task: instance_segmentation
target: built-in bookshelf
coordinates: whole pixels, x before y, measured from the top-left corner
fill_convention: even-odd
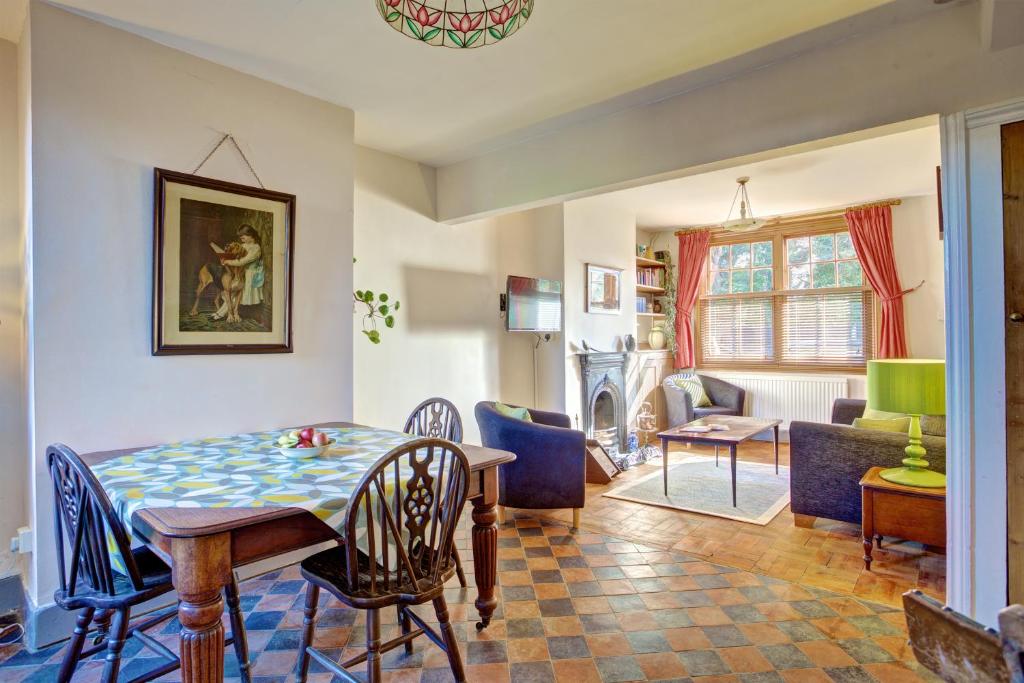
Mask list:
[[[636,267],[635,271],[636,283],[636,303],[635,308],[638,318],[638,327],[640,318],[648,318],[665,317],[660,312],[656,312],[655,300],[665,293],[666,268],[663,262],[648,258],[636,257]]]

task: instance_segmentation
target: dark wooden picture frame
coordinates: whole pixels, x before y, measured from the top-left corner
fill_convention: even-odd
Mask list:
[[[152,355],[292,353],[292,298],[294,259],[295,195],[157,168],[154,172],[154,259]]]

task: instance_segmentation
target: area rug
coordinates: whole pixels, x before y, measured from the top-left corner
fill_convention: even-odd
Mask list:
[[[732,506],[730,469],[728,456],[724,453],[717,468],[713,457],[689,456],[669,465],[669,496],[664,495],[662,469],[604,494],[606,497],[709,515],[766,526],[789,502],[789,469],[781,465],[777,476],[773,465],[740,461],[737,466],[737,507]]]

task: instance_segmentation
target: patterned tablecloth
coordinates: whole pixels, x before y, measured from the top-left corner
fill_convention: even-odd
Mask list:
[[[416,438],[408,434],[374,428],[355,427],[322,430],[336,441],[325,454],[315,458],[298,458],[281,454],[276,441],[288,429],[168,444],[145,449],[97,464],[91,467],[130,534],[132,527],[132,514],[138,509],[158,507],[249,507],[286,506],[306,509],[341,533],[348,500],[363,474],[381,457],[395,447]]]

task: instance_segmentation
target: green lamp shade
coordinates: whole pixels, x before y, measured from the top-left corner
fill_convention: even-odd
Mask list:
[[[944,487],[946,482],[945,475],[928,469],[926,450],[922,445],[920,415],[945,415],[945,361],[920,359],[889,359],[868,361],[867,376],[868,406],[876,410],[909,414],[911,422],[903,467],[885,469],[879,474],[883,479],[900,485],[933,488]]]
[[[916,415],[945,415],[945,363],[941,360],[917,359],[889,359],[867,361],[867,405],[876,410]]]

